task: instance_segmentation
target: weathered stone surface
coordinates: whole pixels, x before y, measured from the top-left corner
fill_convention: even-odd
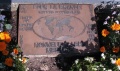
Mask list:
[[[26,65],[28,69],[28,71],[60,71],[62,70],[58,68],[57,65],[55,61],[56,61],[55,58],[45,57],[30,57],[28,63],[27,61]]]
[[[19,45],[21,46],[25,55],[56,55],[60,53],[57,51],[62,42],[66,41],[75,45],[73,52],[73,53],[77,53],[78,52],[82,54],[97,52],[99,48],[98,41],[97,31],[95,21],[94,23],[91,19],[94,15],[93,11],[94,7],[93,5],[89,4],[20,4],[19,7],[19,16],[18,40]]]

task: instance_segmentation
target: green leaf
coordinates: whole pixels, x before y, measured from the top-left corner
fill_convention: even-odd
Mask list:
[[[12,25],[10,24],[5,24],[6,29],[11,30],[12,29]]]

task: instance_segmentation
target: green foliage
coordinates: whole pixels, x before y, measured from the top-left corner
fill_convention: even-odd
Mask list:
[[[106,62],[106,60],[97,61],[93,60],[91,62],[91,58],[94,59],[93,57],[86,57],[84,60],[78,59],[74,62],[76,63],[74,63],[69,71],[119,71],[117,67],[116,66],[116,65],[109,63],[109,61]],[[75,62],[78,61],[77,63]]]
[[[15,66],[15,71],[25,71],[25,65],[21,62],[19,61],[21,60],[15,59],[15,63],[16,67]]]

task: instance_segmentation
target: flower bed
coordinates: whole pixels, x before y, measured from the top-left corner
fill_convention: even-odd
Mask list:
[[[24,57],[23,56],[23,52],[22,52],[20,47],[16,44],[11,41],[12,40],[11,36],[9,32],[9,30],[13,29],[12,28],[11,24],[8,24],[11,22],[9,22],[7,17],[4,15],[1,14],[5,11],[0,11],[0,71],[25,71],[26,68],[25,67],[26,58]]]
[[[97,24],[98,28],[98,31],[100,43],[100,49],[101,57],[100,59],[96,59],[93,57],[85,57],[84,60],[78,59],[77,59],[71,68],[71,71],[119,71],[120,69],[120,10],[118,1],[117,3],[116,3],[110,2],[106,4],[105,3],[101,3],[100,5],[95,8],[95,20]]]

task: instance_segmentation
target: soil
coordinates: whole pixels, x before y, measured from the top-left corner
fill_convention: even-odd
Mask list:
[[[76,58],[74,57],[65,57],[59,56],[61,57],[57,56],[59,57],[29,57],[28,62],[27,61],[26,65],[28,69],[28,71],[69,71],[71,66],[72,66],[72,64]]]
[[[32,57],[34,58],[29,58],[29,61],[26,63],[28,68],[28,71],[63,71],[57,67],[55,60],[55,58],[45,57]]]

